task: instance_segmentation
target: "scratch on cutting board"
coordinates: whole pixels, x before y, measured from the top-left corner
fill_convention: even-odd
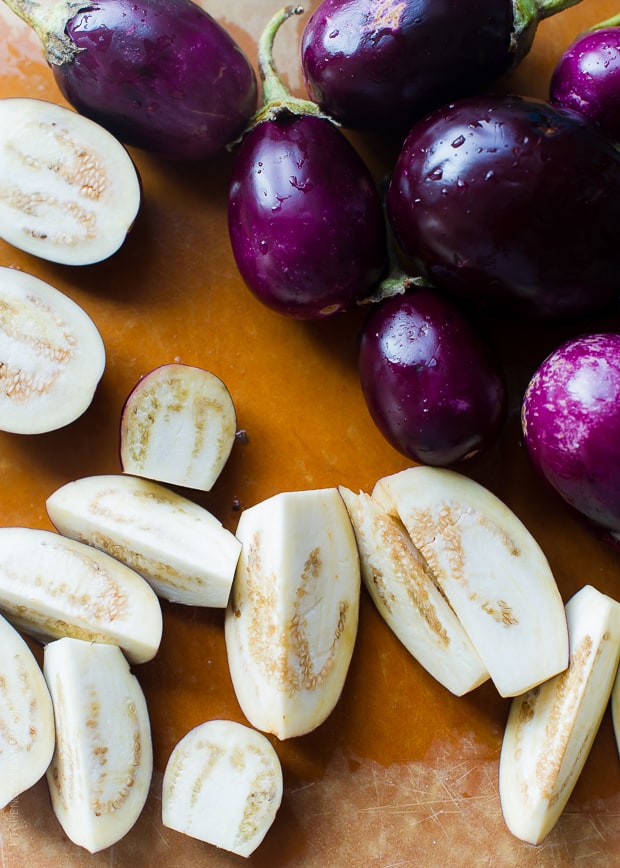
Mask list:
[[[430,868],[447,864],[457,850],[461,864],[499,868],[519,864],[520,868],[562,868],[587,863],[589,868],[609,868],[611,853],[617,853],[620,847],[620,793],[587,809],[570,803],[556,827],[542,844],[534,847],[517,839],[509,833],[504,823],[498,792],[498,758],[466,737],[434,746],[432,754],[421,760],[387,767],[356,757],[356,771],[350,772],[350,757],[335,755],[322,780],[311,787],[301,787],[290,794],[289,805],[300,827],[312,827],[312,840],[337,841],[337,850],[315,851],[304,862],[304,868],[353,868],[362,864],[371,868],[400,868],[422,864]]]

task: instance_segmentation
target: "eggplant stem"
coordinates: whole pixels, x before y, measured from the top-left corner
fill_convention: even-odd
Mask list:
[[[594,25],[589,28],[587,28],[585,32],[589,33],[594,32],[598,30],[616,27],[620,26],[620,12]]]
[[[582,2],[582,0],[534,0],[534,4],[536,8],[538,20],[542,20],[563,11],[568,8]]]
[[[32,0],[3,0],[4,4],[41,37],[42,21],[46,17],[46,13],[41,4]]]
[[[311,115],[325,119],[335,124],[336,122],[321,111],[315,102],[294,96],[284,83],[275,65],[273,57],[273,48],[275,37],[283,23],[293,16],[303,14],[304,7],[291,5],[280,9],[269,21],[258,40],[258,69],[263,86],[262,105],[252,119],[243,135],[259,123],[268,120],[275,120],[299,116]]]
[[[61,0],[50,7],[46,7],[35,0],[0,0],[33,30],[40,40],[43,46],[46,61],[51,65],[59,66],[71,62],[79,51],[67,35],[65,29],[67,23],[79,10],[84,8],[88,5],[87,0]]]
[[[295,15],[303,14],[304,10],[302,6],[288,6],[279,10],[270,20],[260,36],[258,46],[258,64],[259,72],[263,85],[263,99],[265,103],[277,100],[286,100],[292,95],[285,85],[275,65],[273,57],[273,48],[276,34],[285,21]]]
[[[400,262],[396,242],[387,215],[385,203],[387,191],[389,184],[389,177],[385,177],[380,184],[380,192],[383,203],[388,259],[387,273],[377,285],[373,293],[361,299],[357,303],[360,307],[370,304],[376,304],[395,295],[402,295],[417,287],[434,287],[423,275],[411,275],[406,273]]]

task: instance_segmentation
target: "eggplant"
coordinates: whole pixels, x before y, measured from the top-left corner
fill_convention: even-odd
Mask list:
[[[436,466],[447,466],[481,453],[497,438],[506,417],[506,388],[503,372],[488,343],[461,311],[438,294],[433,288],[408,286],[404,280],[405,293],[391,295],[373,306],[361,334],[358,365],[362,390],[371,417],[384,436],[399,452],[418,462]]]
[[[301,64],[308,93],[326,113],[347,127],[406,133],[412,123],[443,103],[485,90],[498,78],[514,69],[530,50],[539,21],[581,1],[579,0],[404,0],[323,0],[307,21],[301,37]]]
[[[286,7],[272,17],[259,43],[259,70],[264,81],[263,92],[264,104],[243,137],[236,155],[229,191],[228,208],[229,237],[237,268],[251,292],[265,305],[282,314],[297,319],[317,320],[348,310],[374,289],[387,264],[386,226],[381,198],[369,168],[344,134],[308,100],[294,99],[282,82],[271,60],[275,34],[285,20],[304,11],[299,7]]]
[[[475,308],[485,308],[490,314],[540,320],[567,320],[608,310],[616,300],[620,287],[620,155],[609,139],[581,114],[552,106],[542,100],[519,96],[471,96],[437,110],[413,126],[398,156],[385,198],[388,218],[397,240],[424,277],[438,287]]]
[[[171,159],[194,160],[213,158],[238,138],[257,108],[258,82],[252,65],[232,36],[208,13],[191,0],[89,0],[82,3],[62,0],[49,10],[31,0],[4,0],[41,38],[46,58],[62,95],[80,113],[100,124],[124,143]]]
[[[559,59],[552,73],[549,90],[549,100],[554,104],[579,111],[602,128],[616,142],[620,141],[620,25],[619,14],[576,37]]]
[[[525,447],[534,468],[556,493],[598,530],[605,541],[620,548],[620,333],[610,331],[579,335],[566,341],[549,354],[533,374],[524,394],[521,415]]]

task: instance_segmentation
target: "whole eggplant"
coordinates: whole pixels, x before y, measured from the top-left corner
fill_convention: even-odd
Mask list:
[[[620,15],[578,36],[560,57],[553,71],[550,83],[549,98],[552,103],[579,111],[601,127],[616,142],[620,141],[620,25]]]
[[[578,113],[553,107],[541,100],[507,96],[468,97],[437,110],[414,126],[402,146],[387,192],[387,213],[396,238],[424,276],[440,288],[473,305],[487,308],[489,312],[541,319],[567,319],[611,308],[620,290],[620,154],[600,130]]]
[[[299,7],[287,7],[273,17],[260,42],[259,67],[265,80],[263,90],[265,105],[241,141],[234,164],[229,193],[228,212],[229,235],[236,264],[249,289],[268,307],[296,319],[321,319],[348,309],[373,290],[383,273],[387,262],[385,220],[380,196],[369,169],[346,137],[330,120],[319,114],[314,104],[290,97],[270,60],[273,38],[282,21],[302,11]]]
[[[414,121],[446,102],[484,90],[500,76],[512,70],[530,50],[539,21],[575,4],[581,0],[408,0],[323,0],[309,18],[302,33],[301,62],[308,93],[325,112],[344,125],[352,128],[400,131],[406,132]]]
[[[40,35],[48,62],[61,93],[77,111],[100,124],[125,143],[169,158],[188,160],[207,159],[219,153],[239,137],[257,107],[258,89],[254,68],[230,34],[204,10],[191,0],[93,0],[60,2],[49,10],[30,0],[4,1]]]
[[[600,332],[592,334],[582,334],[568,340],[553,351],[539,366],[527,386],[522,405],[522,423],[524,439],[528,454],[536,470],[562,498],[590,521],[608,542],[620,548],[620,332]]]
[[[506,416],[506,388],[503,372],[488,343],[463,313],[431,288],[421,287],[388,297],[373,306],[361,334],[358,364],[362,391],[372,419],[389,442],[401,453],[416,461],[437,466],[446,466],[474,456],[488,447],[498,435]]]

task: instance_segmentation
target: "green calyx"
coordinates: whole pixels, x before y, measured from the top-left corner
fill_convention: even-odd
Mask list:
[[[37,34],[43,46],[46,61],[52,66],[61,66],[72,61],[80,50],[72,42],[65,32],[67,22],[81,10],[87,7],[85,0],[62,0],[51,7],[46,8],[34,0],[2,0],[5,4]]]

